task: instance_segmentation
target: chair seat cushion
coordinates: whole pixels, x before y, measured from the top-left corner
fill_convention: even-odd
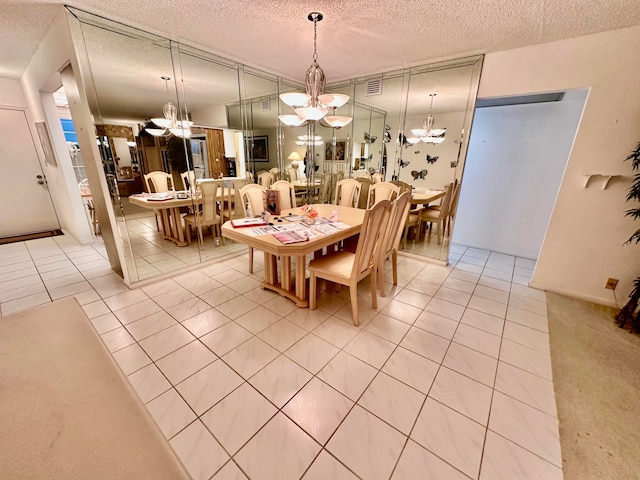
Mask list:
[[[429,207],[424,209],[423,210],[420,214],[420,215],[423,220],[427,219],[432,220],[437,220],[439,219],[441,215],[441,211],[440,210],[436,210]]]
[[[308,266],[309,270],[314,270],[316,275],[325,278],[323,274],[328,274],[334,277],[339,277],[349,279],[353,268],[353,264],[355,257],[354,253],[344,251],[340,251],[311,261]]]

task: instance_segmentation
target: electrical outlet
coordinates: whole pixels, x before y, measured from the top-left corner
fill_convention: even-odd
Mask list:
[[[615,290],[615,287],[616,289],[618,283],[618,279],[612,278],[608,278],[605,288],[608,289]]]

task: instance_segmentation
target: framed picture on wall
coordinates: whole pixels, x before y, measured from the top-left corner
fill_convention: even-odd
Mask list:
[[[269,162],[268,136],[254,136],[253,139],[252,157],[254,161],[259,162]]]
[[[336,156],[335,161],[345,161],[346,141],[337,141],[336,146],[335,153],[336,151]],[[326,147],[325,160],[333,160],[333,148],[331,143],[327,143]]]
[[[46,163],[55,167],[57,164],[54,152],[52,146],[49,133],[45,122],[35,122],[36,129],[44,154]]]

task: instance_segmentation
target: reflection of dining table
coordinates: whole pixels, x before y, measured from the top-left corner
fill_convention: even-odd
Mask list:
[[[186,194],[188,198],[177,198],[177,195],[182,192],[169,192],[162,194],[150,194],[146,193],[133,195],[129,197],[129,202],[141,207],[159,212],[165,240],[173,241],[178,246],[188,246],[180,212],[180,207],[189,207],[194,209],[202,203],[202,199],[199,195],[193,199],[189,193]],[[227,188],[221,187],[222,191],[218,195],[223,201],[228,203],[227,207],[222,210],[232,209],[236,191],[232,188]],[[218,178],[215,182],[221,182]],[[171,195],[173,198],[165,198]]]
[[[418,187],[414,187],[412,191],[411,200],[411,204],[428,204],[436,200],[441,198],[445,196],[446,190],[432,190],[424,188]]]
[[[236,242],[246,244],[253,248],[264,252],[265,267],[262,287],[276,292],[292,300],[300,307],[308,307],[306,280],[306,256],[359,233],[364,218],[365,210],[328,204],[313,205],[318,212],[318,216],[329,218],[334,211],[338,212],[338,220],[350,226],[349,227],[302,242],[284,245],[271,234],[261,235],[252,235],[251,228],[234,228],[230,222],[225,222],[222,227],[222,235]],[[280,218],[289,214],[300,215],[300,208],[295,208],[282,211],[280,216],[271,218],[271,223],[278,225],[290,223]],[[292,289],[291,266],[291,257],[295,257],[295,284]],[[281,258],[281,280],[278,284],[277,264],[276,257]]]
[[[303,190],[305,190],[309,185],[311,189],[319,189],[321,186],[321,180],[315,180],[309,184],[308,184],[307,180],[293,180],[295,181],[291,181],[291,183],[296,191]]]
[[[194,199],[190,197],[184,199],[174,198],[170,198],[163,200],[158,200],[158,198],[164,198],[170,195],[162,194],[141,194],[128,197],[130,203],[147,209],[159,211],[165,239],[173,241],[178,246],[188,246],[185,234],[180,213],[180,207],[192,207],[202,201],[198,198]]]

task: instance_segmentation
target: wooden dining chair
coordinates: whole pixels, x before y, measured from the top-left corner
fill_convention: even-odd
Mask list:
[[[316,309],[317,299],[317,277],[349,287],[352,311],[353,322],[355,326],[359,326],[358,297],[358,283],[363,279],[370,276],[371,286],[371,308],[377,308],[376,279],[375,269],[378,261],[380,240],[383,236],[391,208],[391,203],[387,201],[381,201],[371,209],[366,210],[359,236],[358,244],[355,252],[341,251],[312,260],[308,266],[310,274],[309,299],[309,308],[312,310]]]
[[[356,202],[357,208],[365,209],[368,208],[368,203],[370,188],[373,184],[368,175],[366,176],[360,176],[354,179],[360,183],[361,187],[358,201]]]
[[[258,184],[248,184],[240,189],[240,202],[242,206],[245,217],[253,216],[251,217],[259,216],[262,212],[266,210],[266,188]],[[253,274],[253,248],[249,246],[249,272]]]
[[[186,171],[180,174],[183,184],[183,189],[185,190],[189,190],[193,188],[195,189],[196,179],[195,175],[195,171],[191,170]]]
[[[173,186],[172,179],[171,175],[163,171],[153,171],[149,173],[144,175],[144,178],[148,193],[154,192],[158,193],[167,192],[171,189],[169,185]]]
[[[384,276],[384,262],[389,258],[392,263],[393,285],[397,285],[398,281],[397,270],[397,260],[399,244],[402,238],[405,225],[410,206],[410,192],[405,192],[396,198],[392,205],[392,209],[385,234],[381,243],[380,254],[377,265],[379,289],[381,296],[385,297]]]
[[[294,186],[290,182],[283,180],[278,180],[272,184],[270,189],[274,190],[278,190],[280,193],[280,206],[281,210],[294,208],[298,205],[296,203],[295,190]]]
[[[171,175],[163,171],[153,171],[143,176],[147,192],[152,193],[160,193],[167,192],[170,190],[169,183],[173,181]],[[157,231],[160,231],[161,215],[160,210],[155,209],[153,210],[155,217]]]
[[[274,181],[274,176],[271,172],[267,171],[263,171],[258,174],[258,184],[268,189],[271,186]]]
[[[373,183],[379,183],[384,181],[384,176],[381,174],[383,173],[374,173],[371,178],[372,178]]]
[[[445,219],[446,220],[454,186],[453,184],[449,184],[439,208],[428,207],[424,208],[420,211],[420,223],[425,223],[436,224],[437,232],[437,240],[438,244],[442,244],[442,239]],[[430,237],[432,229],[429,227],[429,237]]]
[[[354,179],[342,179],[337,182],[336,187],[335,199],[334,204],[344,206],[353,207],[357,207],[360,197],[361,183]]]
[[[413,186],[405,182],[397,180],[393,180],[388,183],[391,183],[395,185],[400,187],[400,193],[402,193],[406,191],[410,191],[411,192],[413,188]]]
[[[219,210],[223,203],[223,189],[217,182],[210,181],[200,183],[200,187],[202,198],[201,208],[192,214],[189,214],[184,217],[188,243],[191,244],[191,226],[195,226],[201,243],[204,243],[203,235],[202,231],[204,227],[210,226],[212,231],[212,236],[215,246],[215,238],[218,237],[222,238],[222,243],[224,246],[224,238],[221,233],[222,217],[222,212]]]
[[[367,208],[369,208],[377,203],[382,200],[388,200],[392,202],[399,196],[400,192],[400,187],[388,182],[379,182],[371,185],[369,189],[369,194],[367,198]]]

